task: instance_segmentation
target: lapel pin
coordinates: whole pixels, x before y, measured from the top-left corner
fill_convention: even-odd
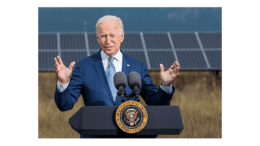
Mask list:
[[[130,65],[131,64],[127,64],[128,68]]]

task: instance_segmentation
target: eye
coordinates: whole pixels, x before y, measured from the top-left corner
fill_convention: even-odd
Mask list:
[[[108,35],[101,35],[101,37],[106,37]]]

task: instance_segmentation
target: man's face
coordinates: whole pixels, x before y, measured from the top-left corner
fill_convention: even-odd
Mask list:
[[[110,21],[101,23],[99,26],[98,32],[97,39],[102,49],[108,56],[112,57],[116,55],[119,50],[120,46],[123,41],[124,37],[124,33],[123,31],[121,35],[120,33],[120,29],[118,21],[117,20],[115,21]]]

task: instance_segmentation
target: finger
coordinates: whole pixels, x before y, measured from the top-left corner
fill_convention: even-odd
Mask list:
[[[172,77],[174,80],[178,75],[179,73],[175,74],[173,74]]]
[[[69,69],[72,70],[72,69],[75,64],[74,60],[69,66]]]
[[[177,61],[174,62],[174,67],[178,67],[179,66]]]
[[[175,61],[170,68],[174,69],[176,66],[176,61]]]
[[[56,57],[55,56],[54,61],[55,65],[59,65],[59,63]]]
[[[57,71],[57,65],[54,65],[55,70]]]
[[[164,67],[163,64],[160,64],[160,72],[163,72],[164,71]]]
[[[57,62],[56,56],[54,59],[54,64],[58,63]]]
[[[59,64],[63,64],[62,60],[61,60],[60,56],[57,56],[58,62]]]
[[[174,73],[177,73],[175,74],[179,73],[179,67],[177,67],[174,69]]]
[[[179,63],[176,61],[177,66],[179,66]]]
[[[174,69],[170,69],[172,68],[168,69],[169,73],[169,74],[173,74],[174,73]]]
[[[60,69],[60,66],[59,65],[55,65],[55,69],[57,73]]]

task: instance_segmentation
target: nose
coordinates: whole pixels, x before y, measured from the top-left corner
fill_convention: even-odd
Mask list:
[[[108,45],[111,41],[111,39],[109,35],[108,34],[106,38],[106,42]]]

